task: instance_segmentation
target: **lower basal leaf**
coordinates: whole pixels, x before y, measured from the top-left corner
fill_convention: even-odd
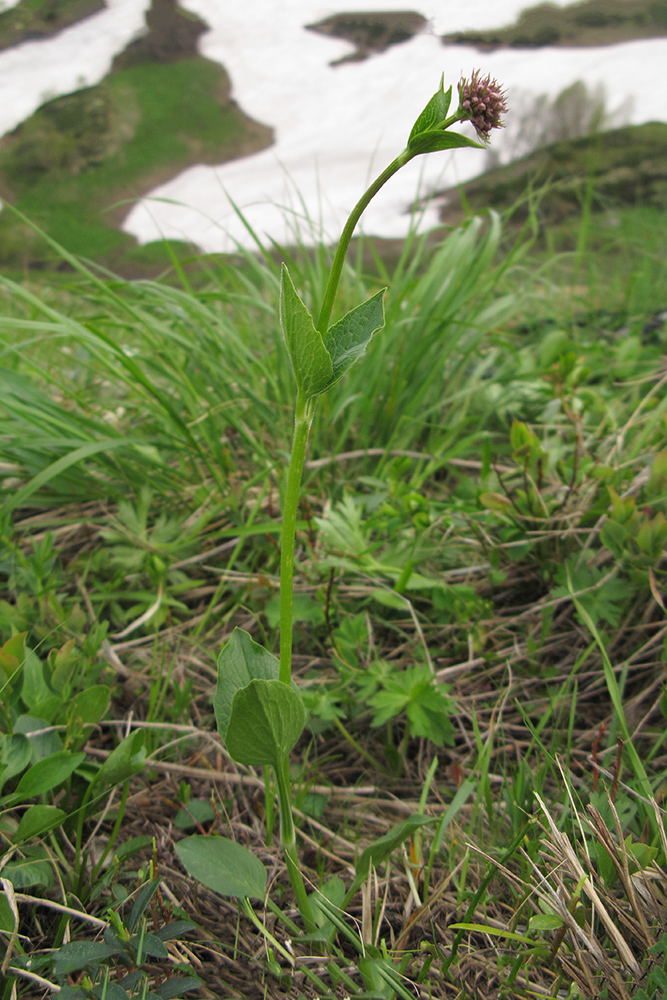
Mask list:
[[[240,898],[254,898],[263,900],[266,888],[267,874],[262,862],[250,851],[242,845],[225,837],[214,837],[195,835],[178,842],[175,846],[176,853],[188,873],[211,890],[225,896]]]

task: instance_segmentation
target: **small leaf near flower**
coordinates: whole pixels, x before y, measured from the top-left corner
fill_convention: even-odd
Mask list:
[[[414,140],[423,133],[431,131],[446,120],[452,96],[452,86],[444,92],[444,75],[443,73],[439,89],[433,96],[417,119],[408,139],[408,150],[412,153]]]
[[[459,133],[442,130],[431,130],[416,136],[409,151],[415,155],[462,147],[486,148],[485,145]]]

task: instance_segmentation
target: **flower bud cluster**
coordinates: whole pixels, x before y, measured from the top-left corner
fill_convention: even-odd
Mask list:
[[[508,111],[505,94],[495,79],[491,79],[490,74],[481,79],[480,71],[475,70],[469,80],[462,78],[459,84],[459,112],[463,118],[471,121],[479,137],[484,141],[488,141],[490,132],[494,128],[505,127],[500,117]]]

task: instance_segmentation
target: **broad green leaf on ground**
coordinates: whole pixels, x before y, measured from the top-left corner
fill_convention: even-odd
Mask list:
[[[12,860],[3,865],[2,876],[10,881],[16,890],[20,890],[34,886],[43,886],[50,889],[53,885],[54,880],[53,865],[52,859],[48,858],[44,849],[40,844],[32,848],[23,848],[23,858],[16,860]]]
[[[35,711],[37,705],[53,695],[53,693],[46,682],[44,676],[43,665],[34,650],[26,648],[21,695],[22,699],[31,711]]]
[[[154,958],[162,958],[164,959],[169,957],[169,953],[164,944],[156,935],[147,933],[133,935],[129,942],[131,947],[138,951],[140,947],[143,953]]]
[[[214,819],[216,815],[216,811],[210,801],[206,799],[190,799],[186,807],[180,808],[174,819],[175,828],[186,831],[199,825],[201,829],[204,824]]]
[[[96,784],[102,786],[115,785],[141,772],[145,765],[146,752],[144,747],[145,733],[141,730],[136,730],[122,740],[122,741],[111,753],[102,766],[96,778]]]
[[[385,289],[382,290],[350,311],[328,330],[323,341],[331,360],[333,371],[332,378],[326,388],[333,386],[364,352],[373,335],[385,325],[383,299]]]
[[[23,632],[12,636],[0,647],[0,686],[5,683],[6,679],[12,677],[23,664],[25,657],[25,640],[27,633]]]
[[[97,724],[107,711],[110,698],[110,690],[107,686],[99,684],[88,688],[78,693],[67,708],[67,723],[74,726],[88,726]]]
[[[71,774],[85,759],[85,753],[77,753],[73,754],[67,751],[61,751],[32,766],[21,778],[14,793],[6,800],[18,803],[42,794],[55,788],[67,779]]]
[[[0,792],[5,782],[6,782],[20,773],[30,764],[32,752],[30,742],[24,734],[15,733],[10,735],[0,734]]]
[[[14,725],[14,734],[24,734],[29,740],[32,762],[36,763],[53,755],[63,749],[63,744],[58,732],[51,730],[49,721],[39,716],[20,715]]]
[[[331,382],[333,373],[332,361],[325,347],[321,334],[315,327],[312,317],[296,291],[287,267],[283,264],[281,280],[280,313],[281,325],[294,371],[299,391],[307,398],[323,392]]]
[[[168,1000],[179,997],[183,994],[198,988],[202,985],[202,980],[194,976],[172,976],[168,979],[162,982],[157,988],[156,995],[162,1000]]]
[[[175,845],[175,851],[189,875],[220,895],[238,898],[252,898],[263,900],[266,892],[267,873],[261,861],[250,851],[242,845],[223,837],[212,837],[197,835],[182,840]]]
[[[232,701],[237,691],[245,687],[254,679],[279,680],[279,661],[262,646],[254,642],[249,634],[243,630],[235,628],[230,639],[221,650],[218,660],[218,678],[214,700],[214,708],[218,732],[224,740],[231,712]]]
[[[64,811],[53,806],[41,804],[34,804],[24,813],[12,838],[12,843],[17,844],[38,836],[60,825],[67,815]]]
[[[62,945],[52,957],[52,966],[54,974],[59,977],[70,974],[84,968],[95,966],[105,959],[121,953],[118,948],[103,942],[80,941],[82,942],[72,942]]]
[[[227,728],[225,740],[228,751],[236,762],[253,766],[272,765],[277,768],[298,740],[304,728],[306,719],[302,698],[298,691],[281,681],[256,679],[234,695],[231,714]]]

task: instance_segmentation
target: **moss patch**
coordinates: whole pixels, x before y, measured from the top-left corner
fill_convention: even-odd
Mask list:
[[[352,42],[356,47],[356,51],[330,64],[333,65],[365,59],[371,54],[384,51],[391,46],[407,41],[424,28],[427,22],[421,14],[410,11],[395,11],[393,12],[355,12],[335,14],[327,17],[320,21],[306,26],[310,30],[329,36],[340,38]]]
[[[584,2],[565,7],[549,3],[537,5],[521,12],[515,24],[504,29],[461,32],[444,36],[444,43],[471,45],[483,50],[491,50],[499,47],[586,46],[609,45],[640,38],[661,37],[667,35],[667,0],[584,0]]]
[[[56,34],[65,28],[105,8],[105,0],[23,0],[13,8],[0,13],[0,51],[25,41],[43,39]]]

